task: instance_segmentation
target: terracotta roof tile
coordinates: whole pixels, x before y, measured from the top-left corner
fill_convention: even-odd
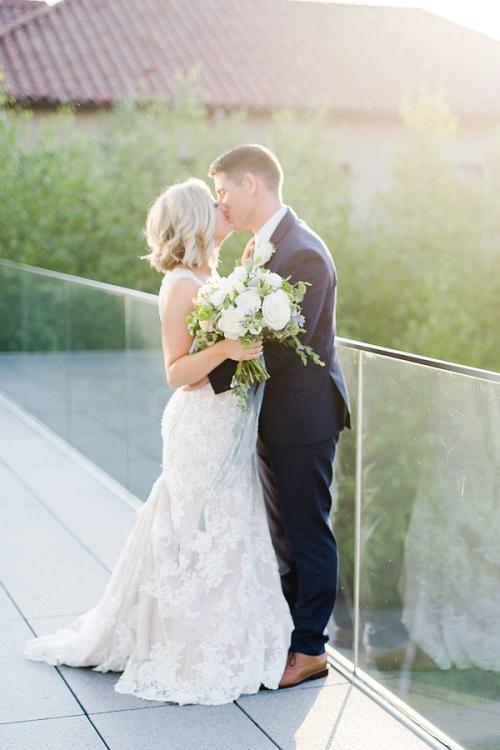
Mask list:
[[[127,95],[174,97],[176,72],[187,74],[196,66],[200,71],[200,85],[206,103],[214,107],[268,109],[279,107],[322,107],[345,113],[395,114],[403,93],[416,89],[423,77],[444,83],[452,107],[463,116],[500,117],[500,42],[418,9],[330,4],[284,0],[147,0],[67,0],[1,24],[1,7],[36,5],[25,0],[0,0],[0,64],[4,69],[7,90],[22,101],[34,103],[72,102],[87,105],[111,104]]]
[[[31,15],[41,7],[47,5],[43,2],[33,2],[30,0],[0,0],[0,31],[18,22],[25,17]]]
[[[19,22],[35,15],[41,10],[47,9],[49,6],[42,0],[0,0],[0,35],[15,27]]]

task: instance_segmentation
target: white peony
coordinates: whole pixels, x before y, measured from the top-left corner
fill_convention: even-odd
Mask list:
[[[267,295],[263,300],[262,307],[263,318],[266,325],[273,330],[281,330],[290,322],[291,313],[290,303],[287,294],[281,290],[277,290]]]
[[[262,242],[257,236],[253,253],[253,262],[258,266],[262,266],[270,260],[275,251],[274,246],[269,242]]]
[[[252,314],[258,311],[261,306],[261,299],[258,293],[255,289],[247,289],[247,290],[238,295],[235,300],[236,305],[246,314]]]
[[[237,339],[245,334],[245,329],[243,324],[244,316],[244,311],[238,308],[230,307],[222,312],[218,322],[218,327],[227,339]]]

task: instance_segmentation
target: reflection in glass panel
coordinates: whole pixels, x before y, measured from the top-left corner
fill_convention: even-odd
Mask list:
[[[500,730],[500,639],[498,623],[500,608],[500,546],[499,542],[500,478],[500,384],[374,355],[364,354],[363,463],[359,666],[458,742],[475,750],[497,747]]]
[[[23,313],[23,278],[25,274],[17,267],[2,260],[0,264],[0,352],[22,352],[25,348],[25,319]]]
[[[58,280],[44,275],[21,270],[13,271],[4,266],[1,280],[5,283],[6,298],[12,306],[2,338],[2,346],[8,348],[11,354],[8,360],[4,357],[6,371],[2,380],[2,387],[5,393],[46,425],[66,438],[68,433],[67,412],[68,393],[66,375],[67,357],[66,300],[65,285]],[[10,281],[16,281],[10,288],[7,276],[11,276]],[[19,348],[14,355],[14,346]]]
[[[166,404],[172,392],[166,383],[161,346],[161,330],[157,299],[150,300],[131,296],[126,299],[127,341],[128,465],[129,472],[127,488],[143,501],[147,499],[153,483],[161,472],[161,418]]]
[[[29,369],[29,356],[25,353],[27,348],[27,316],[28,310],[25,302],[26,282],[26,273],[14,265],[6,261],[0,261],[0,387],[2,392],[12,399],[17,400],[24,395],[22,387]]]
[[[70,408],[69,421],[70,427],[69,442],[119,482],[126,486],[127,476],[127,404],[124,299],[123,294],[110,292],[105,289],[71,283],[69,287],[69,323],[70,353],[68,373],[70,397]]]
[[[353,605],[354,585],[353,581],[354,565],[354,508],[355,486],[355,452],[356,448],[355,419],[359,352],[339,345],[338,351],[351,399],[352,420],[353,430],[344,429],[337,445],[334,466],[334,477],[332,487],[332,510],[331,514],[332,528],[336,538],[339,556],[339,577],[337,597],[332,618],[328,627],[329,637],[328,644],[353,662],[353,636],[354,620]]]

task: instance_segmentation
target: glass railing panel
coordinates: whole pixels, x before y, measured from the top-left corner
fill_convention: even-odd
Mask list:
[[[161,471],[161,418],[166,404],[172,392],[166,383],[161,346],[161,332],[157,301],[144,299],[131,296],[127,298],[127,330],[127,388],[128,418],[127,433],[129,450],[128,455],[128,488],[142,500],[146,500],[153,483]]]
[[[27,272],[24,278],[24,295],[26,308],[25,327],[25,352],[29,354],[30,371],[24,382],[23,406],[47,426],[68,440],[69,435],[68,409],[69,405],[68,375],[68,304],[65,284],[56,278]]]
[[[500,384],[381,356],[363,353],[363,372],[360,606],[359,667],[455,740],[473,750],[497,747],[500,734],[500,633],[498,623],[500,608]]]
[[[68,434],[67,331],[67,302],[64,284],[52,277],[26,272],[12,265],[0,265],[0,276],[2,307],[1,360],[3,367],[1,386],[5,394],[67,440]]]
[[[24,395],[23,390],[31,371],[27,349],[27,335],[28,307],[26,297],[25,273],[17,265],[0,262],[0,388],[8,396],[16,400]]]
[[[343,656],[353,662],[354,658],[354,527],[356,440],[355,421],[357,409],[356,401],[359,352],[338,344],[337,349],[351,398],[352,422],[353,430],[345,429],[341,434],[337,447],[334,462],[334,474],[331,491],[332,497],[331,521],[337,544],[339,556],[339,572],[337,597],[332,618],[328,628],[330,639],[328,644]]]
[[[127,369],[125,345],[125,313],[124,294],[93,286],[67,283],[69,328],[69,345],[68,374],[70,401],[69,419],[70,429],[69,442],[123,485],[127,487]]]

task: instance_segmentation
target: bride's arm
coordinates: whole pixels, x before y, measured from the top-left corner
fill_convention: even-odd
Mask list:
[[[166,292],[162,326],[162,342],[165,372],[167,381],[171,387],[176,388],[197,383],[228,358],[240,361],[258,357],[262,351],[262,342],[257,342],[245,349],[239,341],[222,340],[197,353],[189,354],[192,338],[188,331],[186,318],[193,310],[193,300],[199,288],[195,281],[186,278],[182,278],[175,281]]]

